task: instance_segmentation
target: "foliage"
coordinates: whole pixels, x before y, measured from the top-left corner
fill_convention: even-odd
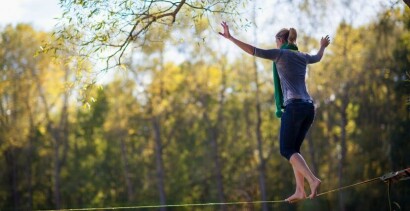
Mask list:
[[[102,54],[101,58],[93,58],[105,60],[106,64],[106,69],[117,66],[121,66],[124,62],[122,60],[124,54],[129,47],[142,46],[147,42],[147,33],[153,30],[166,31],[173,25],[187,24],[183,20],[192,20],[191,25],[196,25],[197,21],[211,14],[228,14],[232,16],[238,14],[241,7],[245,7],[246,1],[232,0],[223,1],[217,0],[196,1],[190,0],[175,1],[155,0],[151,1],[133,0],[118,0],[114,1],[104,0],[95,1],[73,0],[60,0],[60,6],[64,10],[56,31],[57,39],[62,39],[71,41],[80,46],[80,55],[87,58],[92,58],[97,53]],[[89,29],[85,31],[82,29]]]

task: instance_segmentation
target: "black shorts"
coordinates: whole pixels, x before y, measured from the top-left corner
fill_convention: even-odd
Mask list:
[[[314,105],[312,101],[300,100],[291,100],[293,101],[286,105],[285,110],[281,118],[280,139],[280,152],[282,156],[289,160],[291,156],[295,153],[300,153],[300,148],[303,141],[310,127],[313,122],[315,114],[315,110]]]

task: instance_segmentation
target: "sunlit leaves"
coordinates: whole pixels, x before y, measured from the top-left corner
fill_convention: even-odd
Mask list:
[[[224,14],[233,15],[238,14],[237,7],[240,1],[234,0],[222,1],[218,0],[196,1],[165,1],[161,0],[147,1],[123,0],[110,1],[106,0],[93,1],[61,0],[60,5],[63,10],[63,14],[56,28],[56,34],[60,37],[70,40],[81,46],[80,53],[83,56],[96,58],[98,60],[106,60],[106,68],[122,64],[121,59],[129,48],[130,42],[137,46],[142,46],[147,44],[151,40],[146,38],[146,33],[152,30],[160,30],[158,31],[170,30],[175,21],[180,19],[179,16],[185,16],[189,20],[191,17],[194,21],[201,20],[205,15],[216,14]],[[70,31],[69,35],[66,31]]]

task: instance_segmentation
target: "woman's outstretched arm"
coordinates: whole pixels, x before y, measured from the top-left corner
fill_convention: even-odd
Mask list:
[[[246,43],[243,42],[237,39],[230,35],[229,28],[225,21],[221,23],[221,24],[224,30],[224,32],[223,33],[219,32],[219,34],[233,42],[235,44],[243,50],[248,53],[252,55],[254,55],[255,51],[255,47]]]
[[[280,52],[279,49],[272,49],[268,50],[260,49],[248,44],[241,41],[237,39],[230,35],[229,28],[226,22],[222,22],[222,26],[224,30],[224,32],[223,33],[219,32],[219,34],[233,42],[235,44],[243,50],[251,55],[262,58],[272,60],[276,60],[278,57]]]

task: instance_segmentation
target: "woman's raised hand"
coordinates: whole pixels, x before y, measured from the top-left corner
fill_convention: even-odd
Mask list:
[[[226,22],[222,22],[221,24],[224,30],[224,31],[223,33],[219,32],[219,34],[228,39],[232,38],[231,37],[229,30],[229,27]]]
[[[320,42],[322,47],[326,47],[330,44],[330,40],[329,35],[325,35],[327,36],[324,38],[322,36],[321,41],[322,42]]]

